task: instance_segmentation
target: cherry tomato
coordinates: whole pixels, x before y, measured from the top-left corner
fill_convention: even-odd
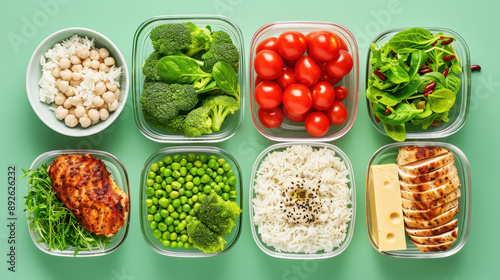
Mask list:
[[[256,88],[262,81],[266,81],[265,80],[258,76],[256,76],[255,80],[255,84],[254,84]]]
[[[285,67],[282,73],[275,81],[281,88],[284,91],[289,86],[297,83],[296,79],[294,75],[294,69],[289,67],[286,68]]]
[[[290,32],[285,32],[280,35],[277,40],[277,48],[278,52],[282,57],[283,59],[290,60],[295,60],[301,57],[304,53],[306,48],[306,44],[302,43],[301,38],[296,31],[288,31]]]
[[[285,117],[290,120],[296,122],[304,122],[308,114],[314,111],[314,108],[311,107],[306,113],[302,114],[294,114],[288,111],[284,105],[282,109],[282,110]]]
[[[345,51],[348,52],[348,48],[347,45],[343,39],[338,35],[332,32],[332,34],[334,34],[337,38],[340,44],[340,49]]]
[[[326,110],[324,112],[328,118],[329,121],[331,125],[339,125],[343,123],[344,123],[347,118],[347,111],[343,104],[339,101],[335,100],[332,105]]]
[[[296,31],[296,33],[299,37],[299,39],[304,46],[306,49],[307,47],[307,41],[306,37],[303,33],[299,32]]]
[[[351,56],[348,52],[341,50],[339,55],[337,58],[326,63],[326,69],[328,74],[333,77],[337,78],[341,78],[348,74],[351,70],[353,66],[353,61]]]
[[[326,63],[323,63],[319,65],[321,70],[321,75],[320,79],[321,81],[325,81],[329,83],[333,86],[342,80],[342,78],[336,78],[332,77],[327,73],[326,68]]]
[[[319,31],[313,31],[309,32],[306,36],[307,47],[308,46],[309,46],[312,39],[318,32]]]
[[[320,137],[324,135],[328,132],[329,126],[330,124],[328,118],[323,112],[316,111],[311,113],[306,117],[305,123],[305,127],[308,132],[312,135],[318,137]]]
[[[268,50],[272,51],[277,52],[277,38],[275,37],[271,37],[269,38],[268,38],[259,43],[256,49],[256,51],[257,55],[260,51],[264,50]]]
[[[334,89],[329,83],[324,81],[320,81],[314,85],[311,89],[312,101],[312,107],[317,110],[321,111],[325,110],[330,107],[335,99],[335,94]]]
[[[343,86],[338,86],[334,87],[335,96],[335,100],[337,100],[342,101],[346,99],[348,95],[348,89]]]
[[[291,67],[294,68],[296,63],[298,60],[299,59],[295,60],[288,60],[284,59],[284,61],[283,59],[284,63],[287,67]]]
[[[287,109],[287,111],[293,114],[300,115],[305,113],[311,108],[312,104],[312,99],[310,91],[308,87],[304,85],[300,84],[295,84],[288,87],[285,91],[282,98],[283,102],[283,106]]]
[[[340,44],[337,36],[336,36],[329,32],[325,31],[320,31],[313,36],[309,45],[308,54],[312,57],[318,60],[325,61],[329,61],[333,59],[339,55],[340,48]]]
[[[255,100],[259,106],[265,109],[273,109],[277,107],[281,104],[283,92],[278,84],[272,81],[263,81],[255,88]]]
[[[321,75],[321,70],[311,57],[303,56],[297,62],[294,69],[295,76],[298,82],[305,85],[305,86],[309,87],[315,84],[319,79]]]
[[[256,55],[254,63],[254,68],[258,76],[259,76],[263,79],[268,80],[273,80],[277,78],[281,73],[283,69],[283,61],[280,55],[276,52],[267,50],[263,50]]]
[[[280,108],[278,107],[270,110],[264,109],[261,106],[258,111],[258,116],[261,123],[267,128],[273,129],[279,127],[281,124],[283,120],[283,114]]]

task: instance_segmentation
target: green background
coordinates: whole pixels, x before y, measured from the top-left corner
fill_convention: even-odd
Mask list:
[[[0,111],[0,123],[2,134],[0,138],[0,185],[0,279],[152,279],[159,277],[166,279],[416,279],[424,278],[447,279],[497,278],[500,271],[498,252],[500,250],[498,212],[498,199],[500,191],[496,178],[499,170],[500,134],[498,129],[500,90],[498,48],[500,41],[498,34],[500,1],[415,1],[387,0],[359,2],[355,1],[283,1],[212,0],[208,1],[134,1],[60,0],[18,1],[0,2],[1,95],[3,107]],[[354,236],[350,245],[344,253],[334,258],[320,261],[300,261],[276,259],[265,255],[255,244],[250,231],[247,200],[251,169],[258,154],[273,143],[259,134],[252,123],[247,102],[244,123],[236,135],[224,143],[214,144],[233,154],[241,166],[244,178],[244,217],[242,234],[236,246],[227,253],[214,258],[188,259],[161,256],[151,250],[143,240],[139,224],[139,177],[143,163],[154,151],[170,145],[152,142],[141,134],[135,125],[130,98],[117,121],[101,133],[87,138],[71,138],[53,132],[38,119],[29,105],[25,89],[25,75],[28,62],[36,46],[48,35],[63,28],[79,26],[97,30],[109,38],[120,48],[130,68],[133,33],[141,23],[152,16],[176,14],[223,14],[235,21],[243,31],[245,46],[248,50],[252,35],[260,26],[273,21],[301,20],[324,21],[342,24],[352,31],[358,41],[360,56],[360,93],[358,115],[350,132],[333,143],[345,151],[353,164],[357,189],[357,212]],[[472,223],[469,238],[464,248],[454,256],[445,259],[423,260],[397,259],[384,256],[373,249],[367,237],[364,210],[364,181],[368,161],[375,150],[392,141],[377,132],[372,126],[367,115],[364,94],[365,63],[369,42],[382,31],[392,28],[414,26],[448,27],[459,33],[469,45],[472,63],[482,65],[482,72],[472,74],[472,94],[470,115],[465,127],[452,136],[441,140],[458,146],[467,156],[471,165],[473,185]],[[6,221],[7,167],[10,163],[26,169],[36,157],[46,151],[65,148],[90,148],[108,151],[118,157],[127,168],[131,186],[132,215],[129,234],[124,245],[111,255],[93,258],[65,258],[49,256],[38,250],[32,243],[19,199],[17,213],[17,273],[7,272],[6,255],[8,247]],[[34,17],[40,17],[33,33],[23,33],[22,28],[26,21],[33,22]],[[24,194],[26,180],[19,180],[17,198]],[[56,3],[46,12],[40,3]],[[9,40],[14,36],[23,39],[15,44]],[[45,22],[41,13],[47,14]]]

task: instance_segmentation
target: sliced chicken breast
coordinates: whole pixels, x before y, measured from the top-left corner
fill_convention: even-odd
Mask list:
[[[459,188],[460,184],[458,177],[449,180],[443,185],[439,187],[427,191],[421,192],[413,192],[401,191],[401,196],[405,199],[414,201],[419,202],[423,201],[424,202],[437,200],[445,196],[451,192]]]
[[[430,182],[415,184],[409,184],[403,181],[399,181],[401,189],[401,190],[409,192],[422,192],[437,188],[447,183],[451,180],[456,179],[454,178],[458,179],[458,174],[455,170],[447,175],[437,178],[434,180]]]
[[[458,206],[458,199],[456,199],[452,201],[444,204],[435,208],[434,208],[427,210],[409,210],[403,209],[403,212],[405,216],[413,220],[430,220],[436,217],[457,206]]]
[[[425,183],[432,182],[437,179],[445,176],[454,172],[455,172],[456,174],[457,170],[454,164],[454,160],[452,162],[445,166],[432,172],[425,174],[421,175],[417,175],[417,176],[404,173],[400,168],[399,171],[399,177],[400,181],[409,184],[420,184]]]
[[[408,164],[400,167],[403,172],[407,174],[416,176],[421,175],[432,172],[445,166],[453,162],[454,156],[450,153],[445,153],[447,154],[442,154],[438,156],[429,158]]]
[[[405,224],[410,228],[415,228],[419,229],[428,228],[433,228],[447,223],[452,220],[454,216],[458,213],[458,206],[457,206],[438,216],[430,220],[426,221],[413,220],[405,216],[404,217]]]
[[[416,241],[411,240],[412,242],[420,251],[425,252],[435,252],[448,250],[452,245],[454,242],[455,241],[451,241],[444,243],[436,245],[424,245],[414,242]]]
[[[438,207],[446,203],[454,200],[461,196],[460,189],[456,189],[445,196],[437,200],[433,201],[431,201],[417,202],[405,199],[402,199],[402,203],[403,209],[412,210],[426,210]]]
[[[419,229],[405,228],[406,232],[410,235],[415,236],[420,236],[422,237],[439,235],[452,230],[457,227],[458,221],[459,220],[455,219],[443,225],[434,228],[426,229]]]
[[[406,147],[400,147],[397,159],[397,164],[401,166],[401,165],[405,165],[413,162],[429,158],[450,152],[446,149],[442,148],[433,146],[425,147],[408,146]]]
[[[423,237],[419,236],[414,236],[410,235],[410,239],[415,242],[424,245],[437,245],[448,242],[452,241],[452,242],[456,240],[458,236],[458,227],[455,227],[453,230],[443,233],[439,235]]]

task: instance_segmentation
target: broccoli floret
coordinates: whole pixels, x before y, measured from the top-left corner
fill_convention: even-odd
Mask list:
[[[179,54],[181,50],[188,48],[192,41],[192,37],[191,33],[189,29],[186,25],[179,23],[174,23],[170,24],[166,24],[158,26],[152,29],[150,34],[150,38],[152,42],[154,48],[159,54],[164,55],[168,55]]]
[[[232,41],[230,35],[224,31],[220,30],[212,33],[213,42],[212,42],[213,44],[226,43],[232,44]]]
[[[198,219],[204,224],[211,230],[223,236],[230,233],[235,224],[234,220],[240,215],[241,211],[237,203],[230,201],[225,201],[218,195],[214,191],[209,195],[204,197],[201,201],[201,206],[198,215]]]
[[[190,110],[194,108],[198,102],[198,95],[191,85],[187,85],[173,84],[169,85],[162,82],[151,82],[144,90],[140,100],[144,118],[152,125],[156,127],[164,127],[168,125],[171,120],[178,116],[180,110]]]
[[[222,251],[226,242],[219,234],[213,232],[202,223],[198,220],[193,220],[188,224],[187,229],[187,234],[194,242],[193,246],[201,250],[206,253],[210,254],[220,252]]]
[[[202,56],[203,62],[202,70],[206,72],[211,73],[213,67],[217,62],[222,61],[227,63],[233,68],[236,73],[238,72],[239,64],[239,53],[237,47],[230,43],[220,43],[218,44],[213,44],[211,48]]]
[[[183,23],[189,29],[192,38],[191,42],[185,51],[185,54],[189,56],[193,56],[199,52],[203,50],[207,50],[211,47],[212,37],[210,30],[206,28],[200,28],[196,25],[191,22]]]
[[[212,131],[219,131],[222,124],[228,114],[233,114],[240,109],[240,103],[234,98],[230,96],[226,95],[214,95],[216,96],[211,96],[205,99],[202,106],[210,110],[210,115],[212,119]]]
[[[183,129],[185,135],[189,137],[193,137],[198,136],[204,134],[212,133],[211,127],[212,125],[212,120],[210,116],[210,110],[204,107],[200,107],[193,110],[187,114]]]
[[[161,81],[161,79],[159,75],[158,74],[156,66],[158,62],[161,58],[161,55],[157,52],[155,51],[154,50],[144,62],[143,61],[142,68],[143,73],[149,81]]]

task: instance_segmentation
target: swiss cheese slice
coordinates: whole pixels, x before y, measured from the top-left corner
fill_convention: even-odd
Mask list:
[[[406,242],[403,217],[402,204],[398,175],[398,166],[395,164],[387,164],[385,165],[375,165],[370,167],[369,182],[369,197],[371,229],[371,236],[379,251],[406,250]]]

